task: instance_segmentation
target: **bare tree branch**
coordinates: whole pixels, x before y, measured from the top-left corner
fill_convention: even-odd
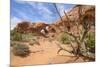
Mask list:
[[[72,52],[62,47],[60,44],[56,43],[60,49],[58,50],[57,54],[62,50],[66,51],[72,54],[74,54]]]

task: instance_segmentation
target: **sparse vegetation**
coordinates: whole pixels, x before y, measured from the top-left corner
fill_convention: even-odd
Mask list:
[[[28,56],[30,53],[29,47],[27,45],[21,44],[16,44],[15,46],[14,44],[12,51],[14,55],[24,57]]]
[[[95,8],[90,9],[84,12],[86,13],[83,15],[82,12],[83,14],[82,10],[83,10],[81,5],[78,5],[79,11],[78,9],[79,18],[77,24],[74,20],[72,27],[76,26],[77,28],[78,36],[75,34],[72,33],[75,31],[71,31],[68,29],[66,29],[66,27],[64,23],[64,21],[60,15],[60,14],[57,8],[56,4],[54,4],[55,7],[60,17],[61,21],[63,24],[62,26],[64,27],[62,28],[67,30],[64,30],[65,33],[69,35],[69,36],[74,38],[74,42],[77,44],[77,48],[73,48],[73,52],[69,52],[75,54],[76,56],[80,55],[78,56],[84,56],[82,57],[94,60],[94,57],[90,57],[89,53],[88,55],[88,51],[87,46],[90,50],[90,48],[94,48],[94,44],[95,40],[93,37],[94,36],[89,35],[87,39],[87,43],[86,41],[87,45],[85,44],[86,38],[87,33],[88,35],[90,28],[91,30],[91,26],[95,26],[92,24],[95,23],[95,17],[94,19],[95,13],[94,15],[95,11],[94,13],[95,9]],[[66,25],[70,26],[71,22],[72,23],[70,18],[69,17],[66,13],[67,12],[64,12],[65,16],[68,21],[69,22],[65,22],[69,24]],[[65,43],[68,41],[68,43],[71,43],[72,41],[69,42],[69,37],[68,39],[66,38],[65,37],[63,34],[64,37],[62,38],[62,42]],[[59,48],[62,48],[57,51],[59,52],[61,50],[66,50],[61,47]],[[82,26],[82,32],[79,27]],[[73,47],[72,44],[71,46]],[[79,57],[76,59],[77,60]]]
[[[18,43],[12,42],[11,42],[10,46],[12,47]]]
[[[62,32],[59,36],[59,41],[63,44],[70,44],[70,40],[71,41],[69,36],[67,35],[69,34],[67,34],[63,32],[63,34]]]
[[[34,46],[32,45],[36,44],[36,41],[37,40],[33,39],[29,41],[29,45]]]
[[[88,49],[89,47],[89,51],[94,53],[95,51],[95,34],[93,33],[88,33],[86,43]]]
[[[21,41],[22,39],[22,34],[17,32],[14,30],[12,30],[11,33],[11,40],[14,41]]]
[[[32,61],[37,61],[38,64],[38,61],[46,57],[46,61],[52,63],[52,61],[55,63],[55,61],[63,63],[64,62],[77,62],[77,60],[81,62],[86,61],[94,61],[95,59],[95,27],[95,16],[93,14],[95,10],[93,6],[93,9],[92,7],[88,8],[84,6],[78,5],[77,7],[73,7],[75,8],[73,11],[73,9],[67,13],[66,14],[66,10],[64,10],[64,14],[65,15],[61,16],[58,9],[57,8],[56,4],[54,2],[54,5],[58,14],[59,14],[60,20],[59,19],[55,22],[50,24],[43,22],[43,24],[42,25],[40,21],[39,23],[33,21],[31,24],[31,22],[27,22],[25,21],[17,24],[17,26],[13,29],[15,30],[11,30],[11,50],[14,56],[11,56],[15,58],[17,57],[17,59],[19,62],[18,55],[21,60],[21,56],[23,61],[23,57],[29,56],[28,57],[28,59],[26,57],[25,60],[30,60],[31,60],[33,64],[36,64]],[[53,28],[54,28],[55,31],[51,31],[53,30],[49,28],[49,26]],[[62,57],[69,57],[69,59],[65,58]],[[51,58],[47,57],[50,55],[51,55]],[[59,58],[63,58],[61,60],[61,62]],[[43,34],[44,31],[45,34]],[[52,58],[53,60],[51,61]],[[43,29],[43,32],[42,31]],[[37,53],[38,52],[40,53]],[[31,54],[32,53],[34,54]],[[15,59],[14,60],[15,62]],[[69,61],[66,61],[67,60]]]
[[[13,37],[12,36],[12,40],[19,41],[23,40],[22,39],[22,34],[19,33],[15,33]]]
[[[11,30],[11,40],[14,41],[28,41],[32,39],[38,35],[35,33],[27,33],[25,34],[14,31],[16,30]]]

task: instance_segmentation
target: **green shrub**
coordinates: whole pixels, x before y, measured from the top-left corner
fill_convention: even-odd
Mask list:
[[[13,40],[17,41],[21,41],[22,39],[22,34],[18,33],[15,33],[13,37]]]
[[[70,35],[69,37],[67,33],[61,33],[59,39],[59,41],[63,44],[70,44],[71,40],[70,39]]]
[[[22,34],[17,32],[13,30],[12,30],[10,34],[11,36],[11,40],[17,41],[21,41],[22,39]]]
[[[16,41],[28,41],[36,36],[38,36],[38,34],[34,33],[28,33],[24,34],[17,32],[15,31],[17,30],[11,30],[10,34],[11,36],[11,40]]]
[[[30,40],[29,43],[29,45],[33,46],[36,42],[35,40]]]
[[[35,38],[37,37],[32,34],[34,33],[29,33],[25,34],[22,34],[22,41],[29,41],[33,39],[34,38]]]
[[[14,46],[12,52],[13,50],[13,54],[17,56],[25,57],[29,55],[30,51],[28,46],[23,44],[18,44]]]
[[[11,37],[12,36],[17,32],[15,30],[11,30],[10,33]]]
[[[38,36],[40,35],[36,33],[32,33],[33,36]]]
[[[95,46],[95,34],[93,33],[89,33],[87,36],[87,41],[86,42],[88,47],[90,48],[94,48]]]
[[[10,44],[11,48],[12,47],[18,43],[12,42]]]
[[[88,33],[87,37],[86,44],[89,49],[90,50],[88,51],[95,52],[95,34],[93,33]]]

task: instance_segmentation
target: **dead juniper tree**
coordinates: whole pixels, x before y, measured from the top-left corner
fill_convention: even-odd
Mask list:
[[[75,21],[74,24],[77,28],[78,29],[78,33],[77,37],[74,33],[73,35],[73,32],[69,32],[68,28],[69,30],[70,28],[70,26],[69,26],[65,26],[65,23],[62,18],[57,8],[56,4],[53,5],[55,6],[57,13],[58,13],[63,24],[64,29],[67,28],[67,30],[64,30],[65,33],[74,39],[74,41],[77,45],[79,47],[75,48],[74,49],[73,44],[71,41],[70,44],[73,49],[73,51],[71,52],[66,49],[65,49],[59,45],[60,49],[59,48],[58,53],[62,50],[64,50],[75,55],[77,58],[76,57],[75,61],[81,56],[85,58],[83,58],[85,62],[85,59],[92,60],[94,61],[95,59],[95,55],[91,56],[91,52],[88,52],[90,51],[86,48],[88,48],[86,42],[86,37],[89,32],[91,28],[91,26],[94,26],[95,28],[95,9],[94,5],[93,8],[89,9],[88,10],[83,12],[83,11],[82,7],[84,6],[78,5],[77,4],[78,10],[78,14],[79,14],[78,18],[78,22],[76,23]],[[69,17],[65,11],[64,12],[65,16],[67,20],[66,24],[67,23],[70,25],[71,21],[70,22],[71,18],[70,20]],[[81,30],[80,28],[81,25]]]

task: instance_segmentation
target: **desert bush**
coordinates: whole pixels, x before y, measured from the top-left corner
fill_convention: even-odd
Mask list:
[[[13,50],[12,50],[14,55],[24,57],[29,55],[30,51],[28,46],[23,44],[15,44],[17,45],[13,46]]]
[[[94,52],[95,48],[95,34],[93,33],[88,33],[86,43],[87,46],[91,52]]]
[[[40,45],[40,44],[37,40],[33,39],[29,41],[29,45],[33,46],[35,44]]]
[[[63,44],[70,44],[71,40],[70,39],[70,35],[69,37],[67,33],[61,33],[59,37],[59,41]]]
[[[22,39],[22,34],[18,33],[15,33],[13,37],[13,40],[17,41],[21,41]]]
[[[25,33],[25,34],[14,31],[16,30],[11,30],[10,36],[11,34],[11,40],[16,41],[28,41],[32,39],[38,35],[39,34],[33,33]]]
[[[30,40],[29,43],[29,45],[33,46],[35,44],[35,40]]]
[[[39,36],[39,34],[38,34],[34,32],[35,33],[30,33],[34,36]]]
[[[12,42],[10,44],[11,48],[12,47],[18,43]]]
[[[33,33],[28,33],[26,34],[22,34],[22,41],[29,41],[33,39],[33,38],[37,38],[36,37]]]
[[[10,33],[11,37],[12,36],[17,32],[15,30],[11,30]]]
[[[22,39],[22,34],[17,32],[13,30],[11,32],[11,40],[17,41],[21,41]]]

